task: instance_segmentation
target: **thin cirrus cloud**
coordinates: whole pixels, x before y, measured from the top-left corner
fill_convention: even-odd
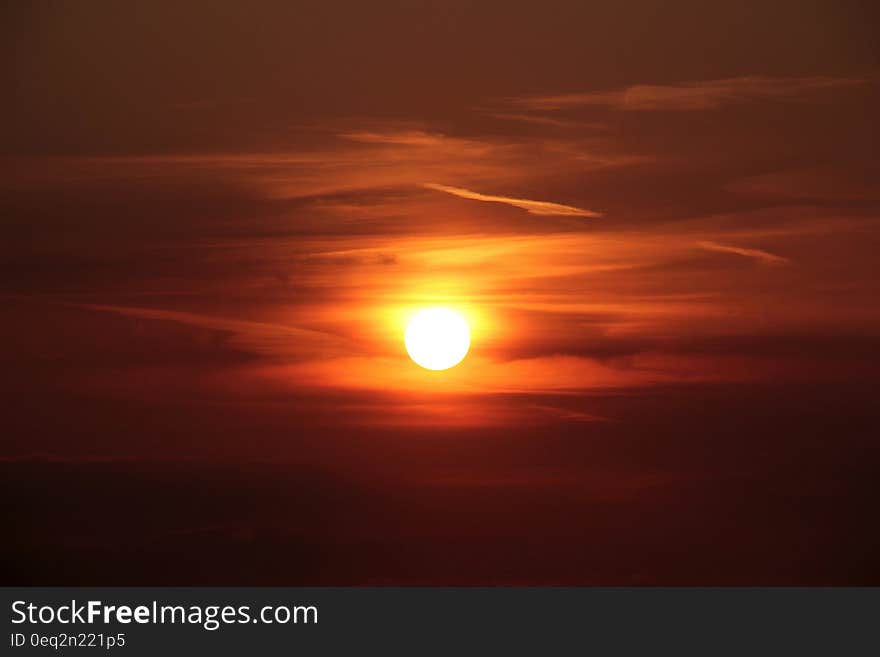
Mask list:
[[[692,111],[716,109],[728,105],[771,100],[802,101],[819,92],[864,84],[867,80],[860,78],[828,77],[823,76],[792,78],[779,78],[759,76],[739,77],[664,85],[653,85],[641,84],[615,90],[535,96],[513,99],[512,104],[525,109],[552,111],[594,106],[633,111]]]
[[[501,203],[526,210],[529,214],[552,216],[564,216],[601,217],[601,213],[576,207],[551,202],[484,194],[467,189],[433,183],[423,183],[424,188],[442,192],[466,199],[487,202]]]
[[[790,260],[781,256],[776,255],[763,250],[726,245],[710,241],[702,241],[697,244],[702,249],[719,252],[734,254],[755,260],[763,264],[772,265],[783,265],[790,264]]]
[[[628,167],[648,162],[654,158],[636,155],[603,140],[566,139],[559,136],[449,135],[399,122],[372,122],[359,129],[356,125],[343,132],[334,128],[308,148],[272,151],[71,156],[31,158],[17,162],[0,176],[0,188],[24,191],[57,187],[132,184],[148,186],[179,185],[181,181],[222,181],[227,189],[240,190],[249,196],[274,202],[394,189],[411,191],[429,181],[469,181],[466,185],[516,188],[533,178],[535,157],[540,157],[543,176]],[[472,200],[501,203],[520,208],[536,215],[558,215],[572,217],[597,217],[599,213],[581,207],[546,201],[492,195],[438,184],[432,189]],[[355,211],[362,212],[365,206],[359,203]]]
[[[299,349],[305,345],[313,349],[319,348],[332,351],[339,348],[345,342],[338,337],[320,331],[293,326],[279,324],[212,316],[194,312],[184,312],[173,310],[100,304],[84,304],[66,303],[65,305],[91,311],[111,313],[134,318],[172,322],[189,326],[224,332],[234,337],[233,341],[253,352],[274,355],[291,351],[291,342],[296,343],[293,349]]]
[[[444,135],[432,133],[421,130],[393,130],[385,132],[364,130],[341,133],[337,136],[352,141],[371,144],[383,144],[422,147],[432,147],[441,146],[449,143],[450,139]]]
[[[571,120],[533,114],[529,114],[526,112],[486,112],[486,116],[500,121],[531,124],[533,125],[564,129],[588,129],[598,131],[604,131],[608,129],[608,125],[602,122],[591,121],[593,122]]]

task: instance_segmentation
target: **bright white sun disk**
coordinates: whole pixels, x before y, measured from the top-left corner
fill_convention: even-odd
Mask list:
[[[420,311],[410,320],[405,333],[405,348],[412,359],[423,368],[436,371],[449,369],[463,360],[470,346],[470,331],[465,319],[458,313],[446,307],[435,307]]]

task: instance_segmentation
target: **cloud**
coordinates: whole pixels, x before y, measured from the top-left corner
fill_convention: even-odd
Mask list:
[[[321,348],[336,352],[344,343],[343,339],[321,331],[280,324],[219,317],[197,313],[163,309],[97,304],[64,303],[64,305],[100,312],[107,312],[129,317],[150,320],[174,322],[185,325],[232,334],[234,343],[252,352],[273,355],[295,356],[298,352]]]
[[[330,203],[328,197],[347,195],[351,211],[334,213],[345,225],[334,227],[324,220],[330,213],[322,211],[321,218],[303,215],[288,225],[304,230],[352,230],[354,219],[375,208],[371,220],[389,226],[389,217],[406,214],[414,203],[426,211],[426,197],[419,189],[426,180],[472,185],[478,189],[516,189],[540,178],[565,179],[582,173],[642,164],[653,159],[625,151],[607,139],[491,134],[450,135],[406,122],[339,121],[310,136],[306,147],[273,151],[151,154],[31,157],[1,164],[0,189],[24,195],[54,191],[124,195],[134,188],[150,189],[150,204],[166,189],[175,199],[186,190],[193,190],[210,202],[216,189],[247,204],[257,200],[280,208],[283,203],[296,201]],[[597,216],[589,211],[559,204],[524,201],[523,208],[535,214]],[[374,199],[391,195],[395,198],[378,209]],[[148,203],[142,203],[137,211],[147,212]],[[232,212],[232,206],[224,203],[223,212]],[[358,231],[369,223],[357,222]]]
[[[494,119],[503,121],[516,122],[556,128],[582,128],[603,131],[608,130],[608,125],[601,122],[593,122],[569,120],[541,115],[524,113],[502,112],[487,112],[486,115]]]
[[[617,90],[575,93],[527,97],[512,100],[514,105],[531,110],[560,110],[593,106],[632,111],[691,111],[715,109],[728,105],[770,100],[803,101],[815,93],[827,90],[864,84],[866,79],[829,77],[779,78],[757,76],[740,77],[665,85],[636,85]]]
[[[593,211],[551,202],[523,199],[501,196],[489,195],[462,188],[430,183],[425,183],[422,187],[447,193],[462,198],[479,201],[501,203],[524,209],[531,214],[540,215],[578,216],[589,217],[598,217],[602,214]]]
[[[791,264],[789,259],[762,250],[738,247],[729,245],[725,245],[709,241],[702,241],[698,243],[699,247],[707,250],[734,254],[754,259],[764,264],[773,265],[780,265]]]
[[[390,131],[386,132],[366,131],[360,131],[340,133],[339,137],[352,141],[371,144],[388,144],[392,145],[436,147],[449,143],[450,139],[441,134],[431,133],[419,130],[407,130],[405,131]]]

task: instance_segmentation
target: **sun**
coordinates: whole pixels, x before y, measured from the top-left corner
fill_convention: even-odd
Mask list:
[[[446,370],[460,363],[467,354],[470,344],[470,328],[462,315],[446,307],[434,307],[420,311],[410,320],[405,333],[405,344],[407,352],[415,363],[426,369],[437,371]]]

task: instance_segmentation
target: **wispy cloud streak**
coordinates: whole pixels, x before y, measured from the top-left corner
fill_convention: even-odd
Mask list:
[[[399,130],[386,132],[364,131],[358,131],[339,133],[341,138],[357,142],[372,144],[383,144],[422,147],[435,147],[457,142],[462,142],[462,140],[453,140],[441,134],[431,133],[419,130]]]
[[[271,355],[284,354],[288,356],[304,348],[313,349],[320,348],[333,350],[345,342],[341,338],[324,332],[290,325],[235,319],[195,313],[164,309],[98,304],[65,303],[64,305],[99,312],[106,312],[139,319],[173,322],[189,326],[228,333],[233,336],[234,341],[251,351]]]
[[[709,241],[702,241],[697,244],[701,248],[712,251],[735,254],[745,257],[754,259],[764,264],[773,265],[780,265],[791,264],[789,259],[758,249],[753,249],[721,244]]]
[[[486,202],[502,203],[525,210],[531,214],[542,215],[576,216],[589,217],[600,217],[600,213],[576,207],[551,202],[492,195],[485,194],[462,188],[432,183],[424,183],[423,187],[437,191],[444,192],[462,198]]]
[[[527,97],[513,100],[513,105],[531,110],[560,110],[594,106],[633,111],[692,111],[716,109],[727,105],[770,100],[805,100],[817,92],[863,84],[867,81],[859,78],[825,77],[779,78],[756,76],[743,77],[682,83],[670,85],[634,85],[624,89]]]

